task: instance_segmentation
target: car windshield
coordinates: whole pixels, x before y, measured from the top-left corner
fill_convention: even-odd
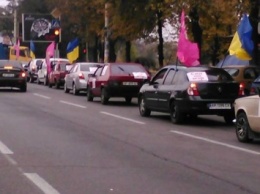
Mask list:
[[[206,71],[208,78],[209,81],[233,81],[233,79],[230,74],[229,75],[226,71],[222,71],[218,70],[216,72],[216,69],[211,69],[213,70],[208,70]]]
[[[135,72],[141,72],[146,73],[146,71],[142,66],[131,64],[115,64],[117,65],[112,65],[111,70],[112,74],[116,75],[121,74],[131,74]]]
[[[93,72],[95,72],[96,68],[97,70],[97,65],[90,65],[84,64],[86,65],[82,64],[80,66],[80,71]]]
[[[0,68],[3,68],[5,66],[9,66],[7,65],[19,68],[22,68],[22,64],[18,61],[12,61],[4,60],[0,60]]]
[[[224,68],[224,70],[230,74],[232,76],[237,76],[239,73],[239,69],[233,68]]]
[[[69,71],[72,67],[72,65],[67,63],[64,63],[60,65],[60,70],[63,71]]]

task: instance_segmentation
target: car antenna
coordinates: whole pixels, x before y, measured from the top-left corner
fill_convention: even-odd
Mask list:
[[[223,60],[222,61],[220,68],[222,68],[226,59],[228,55],[228,53],[226,53]]]

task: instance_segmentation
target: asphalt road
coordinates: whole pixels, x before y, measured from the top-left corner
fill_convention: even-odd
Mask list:
[[[168,115],[153,112],[150,118],[144,118],[139,115],[137,103],[133,101],[132,105],[125,105],[123,99],[117,99],[105,106],[100,104],[100,98],[95,98],[93,102],[87,102],[85,95],[75,96],[71,94],[65,94],[62,89],[58,90],[35,84],[28,84],[28,92],[24,93],[8,90],[0,90],[0,194],[131,194],[225,194],[260,193],[260,172],[259,168],[260,148],[260,142],[254,142],[250,144],[239,143],[235,137],[234,126],[226,126],[223,118],[215,116],[205,116],[188,122],[184,125],[175,125],[171,123]]]

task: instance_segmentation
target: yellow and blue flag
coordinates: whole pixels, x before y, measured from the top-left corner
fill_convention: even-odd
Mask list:
[[[75,38],[75,39],[68,43],[67,48],[67,56],[68,60],[72,63],[74,61],[78,59],[79,55],[79,42],[78,38]]]
[[[252,58],[254,46],[254,44],[252,40],[252,27],[249,20],[248,16],[245,13],[238,27],[237,31],[234,36],[230,45],[229,50],[230,55],[234,55],[238,58],[242,60],[251,60]]]
[[[35,46],[33,41],[31,39],[30,42],[30,57],[33,59],[35,59]]]

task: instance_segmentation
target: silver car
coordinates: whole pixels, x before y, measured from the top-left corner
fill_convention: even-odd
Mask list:
[[[85,91],[87,90],[87,86],[88,74],[94,73],[94,72],[100,64],[101,63],[83,62],[77,62],[73,64],[73,66],[65,78],[64,88],[64,92],[67,93],[69,93],[71,89],[74,95],[78,95],[81,91]]]

